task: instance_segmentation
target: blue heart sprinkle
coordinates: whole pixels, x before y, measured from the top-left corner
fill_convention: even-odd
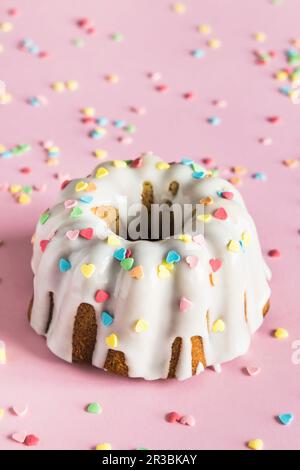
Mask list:
[[[92,202],[93,198],[94,197],[90,196],[86,195],[87,196],[81,196],[80,199],[81,202],[86,203],[88,204]]]
[[[201,171],[197,172],[193,172],[192,174],[192,177],[196,179],[203,179],[205,176],[205,172]]]
[[[60,258],[59,263],[59,268],[60,272],[65,272],[71,269],[71,264],[69,260],[62,258]]]
[[[179,253],[174,250],[170,250],[167,254],[166,258],[166,262],[169,264],[178,263],[181,259],[181,257]]]
[[[113,319],[112,315],[108,312],[107,311],[103,311],[101,314],[101,320],[104,326],[108,327],[109,326],[113,323]]]
[[[288,425],[289,424],[293,421],[294,417],[292,413],[287,413],[283,414],[279,414],[278,417],[279,421],[284,425]]]
[[[181,163],[181,164],[186,166],[190,166],[194,163],[193,160],[186,158],[182,158]]]
[[[119,261],[123,261],[121,260],[125,259],[126,253],[126,249],[124,248],[119,248],[121,249],[117,249],[114,253],[114,258],[118,260]]]

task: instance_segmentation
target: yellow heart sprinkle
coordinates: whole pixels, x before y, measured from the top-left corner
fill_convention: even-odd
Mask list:
[[[112,162],[114,167],[118,168],[122,168],[127,167],[127,165],[126,161],[122,160],[115,160]]]
[[[198,220],[203,222],[206,223],[210,222],[212,218],[212,215],[210,214],[201,214],[197,216],[197,218]]]
[[[103,443],[96,445],[95,450],[112,450],[112,447],[110,443]]]
[[[252,450],[262,450],[264,445],[263,441],[260,439],[253,439],[255,440],[250,440],[248,443],[248,448]]]
[[[135,267],[129,271],[129,274],[130,276],[139,280],[144,278],[143,266],[137,266]]]
[[[21,191],[22,190],[22,186],[20,185],[11,185],[9,188],[10,193],[15,194]]]
[[[59,82],[54,82],[52,85],[53,90],[57,92],[61,92],[65,91],[65,86],[64,82],[63,82],[57,81]]]
[[[26,194],[21,194],[18,198],[18,203],[22,205],[26,205],[30,203],[31,202],[31,198]]]
[[[227,250],[231,252],[239,252],[240,248],[240,247],[239,243],[234,240],[231,240],[227,245]]]
[[[167,261],[165,260],[163,260],[162,265],[166,267],[167,270],[171,272],[174,271],[175,267],[175,265],[171,263],[167,263]]]
[[[114,333],[110,335],[105,339],[107,346],[108,346],[112,348],[116,348],[118,344],[118,336]]]
[[[142,319],[140,319],[136,321],[134,325],[134,331],[137,333],[139,333],[147,331],[149,326],[148,322]]]
[[[243,242],[243,245],[246,247],[248,247],[251,241],[251,236],[249,232],[245,231],[244,233],[243,231],[241,238]]]
[[[221,319],[219,319],[215,321],[212,327],[212,331],[215,333],[224,332],[226,327],[225,324],[225,322]]]
[[[106,150],[102,149],[96,149],[95,151],[94,149],[94,153],[93,151],[95,157],[99,159],[103,159],[107,157],[107,153],[108,154]]]
[[[210,25],[206,24],[200,24],[198,27],[198,31],[203,34],[210,34],[212,33],[212,29]]]
[[[103,167],[101,167],[97,169],[96,174],[96,178],[101,178],[105,176],[109,173],[107,169]]]
[[[88,188],[88,183],[83,181],[81,181],[77,183],[75,187],[75,191],[78,192],[83,191]]]
[[[179,240],[184,242],[185,243],[190,243],[192,241],[192,237],[190,235],[186,234],[182,234],[178,236],[178,238]]]
[[[3,408],[0,408],[0,419],[2,419],[4,415],[5,411]]]
[[[170,273],[168,269],[162,264],[161,263],[158,267],[158,276],[160,279],[164,279],[170,276]]]
[[[164,162],[159,162],[156,164],[156,168],[159,170],[165,170],[170,168],[170,165],[168,163]]]
[[[95,109],[91,107],[85,107],[87,108],[83,108],[82,111],[83,114],[88,117],[92,117],[95,116]]]
[[[287,330],[283,328],[277,328],[274,332],[273,334],[276,339],[285,339],[289,337],[289,334]]]
[[[110,235],[109,237],[108,235],[107,241],[108,245],[113,246],[120,246],[121,242],[119,238],[118,237],[114,235]]]
[[[95,270],[95,265],[93,264],[83,264],[81,267],[81,271],[84,277],[86,278],[90,278],[93,274]]]

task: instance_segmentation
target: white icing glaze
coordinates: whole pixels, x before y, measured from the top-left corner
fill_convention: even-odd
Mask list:
[[[172,343],[176,337],[182,338],[180,355],[176,370],[176,377],[181,380],[192,376],[191,353],[191,337],[198,336],[202,338],[207,366],[213,366],[218,370],[220,364],[243,354],[248,350],[252,333],[260,326],[263,320],[262,310],[271,295],[267,281],[270,277],[270,273],[263,260],[255,226],[237,189],[226,181],[217,177],[209,177],[199,180],[192,177],[193,171],[189,165],[175,164],[164,170],[158,170],[156,166],[161,160],[154,155],[148,154],[142,157],[142,165],[138,168],[127,167],[117,168],[109,161],[98,166],[90,177],[72,181],[62,190],[58,204],[47,211],[49,218],[44,224],[38,223],[34,245],[32,264],[34,275],[34,299],[31,315],[31,324],[35,331],[46,336],[48,347],[58,356],[67,361],[72,362],[72,345],[73,327],[78,307],[82,303],[88,303],[95,308],[97,320],[97,337],[92,362],[96,367],[103,368],[109,347],[105,339],[114,332],[118,338],[117,350],[124,353],[130,377],[141,377],[150,380],[168,377]],[[226,209],[228,220],[213,219],[205,225],[205,242],[201,245],[194,242],[187,243],[173,238],[156,242],[146,241],[130,241],[122,239],[119,247],[108,245],[107,236],[111,233],[102,220],[91,212],[91,207],[103,205],[118,206],[121,198],[128,197],[128,206],[141,200],[142,184],[146,181],[153,183],[155,202],[162,202],[166,197],[174,202],[185,203],[197,203],[202,198],[210,196],[214,202],[205,209],[211,215],[219,206]],[[144,279],[133,279],[120,265],[113,255],[116,249],[121,247],[130,248],[135,262],[134,266],[142,265],[144,274]],[[182,256],[170,276],[165,279],[158,278],[157,268],[162,262],[169,250],[175,250]],[[251,241],[248,247],[236,253],[227,250],[229,240],[239,241],[244,232],[250,233]],[[66,237],[66,231],[87,228],[94,228],[93,240],[86,240],[80,237],[72,241]],[[70,210],[64,207],[65,200],[75,200],[84,213],[78,218],[70,218]],[[217,281],[214,287],[210,281],[211,268],[209,261],[217,258],[222,260],[222,267],[214,274]],[[78,181],[92,182],[98,187],[94,192],[74,191]],[[81,274],[81,265],[92,263],[96,266],[93,275],[88,279]],[[95,292],[100,289],[110,293],[110,298],[103,304],[95,302]],[[109,326],[103,326],[100,313],[104,310],[114,315],[113,323]],[[49,292],[53,292],[54,308],[50,328],[45,332],[49,317]],[[147,331],[136,333],[133,327],[138,319],[146,321],[149,327]],[[179,302],[183,296],[192,302],[192,307],[183,313],[179,308]],[[72,266],[67,272],[60,272],[58,262],[62,258],[69,260]],[[173,181],[178,181],[180,186],[176,197],[170,197],[169,184]],[[213,332],[214,321],[222,318],[226,329],[222,332]],[[195,268],[191,269],[185,260],[187,256],[196,256],[199,261]],[[218,191],[231,191],[235,195],[231,201],[218,196]],[[95,176],[98,167],[104,167],[110,172],[98,180]],[[40,249],[40,241],[51,238],[44,252]],[[88,195],[94,197],[91,203],[79,201],[80,197]],[[247,300],[247,318],[245,318],[244,303],[245,293]],[[197,374],[205,369],[200,362],[197,367]]]

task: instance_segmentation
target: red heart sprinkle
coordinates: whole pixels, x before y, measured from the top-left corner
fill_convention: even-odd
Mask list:
[[[68,180],[66,180],[62,182],[61,186],[61,190],[62,190],[68,185],[70,181]]]
[[[268,255],[271,257],[280,257],[281,255],[280,251],[277,249],[271,249],[270,251],[269,249]]]
[[[234,194],[233,193],[228,191],[224,191],[221,196],[223,196],[221,197],[228,200],[232,200],[234,196]]]
[[[175,411],[168,413],[166,416],[166,421],[170,423],[172,423],[179,422],[181,418],[181,416],[176,412]]]
[[[222,265],[222,261],[219,259],[211,259],[209,262],[209,263],[211,267],[213,272],[217,272],[221,267]]]
[[[24,441],[24,444],[28,446],[33,446],[38,444],[39,442],[39,438],[36,436],[32,434],[28,434],[30,435],[27,435]]]
[[[134,162],[131,163],[131,167],[134,168],[140,168],[142,165],[142,158],[140,157],[138,158],[132,161]]]
[[[93,237],[94,232],[92,228],[85,228],[87,229],[82,229],[79,233],[81,237],[87,239],[87,240],[91,240]]]
[[[40,247],[42,252],[44,252],[45,251],[47,246],[49,242],[49,240],[41,240],[40,243]]]
[[[228,216],[228,215],[225,209],[224,208],[220,208],[216,210],[213,215],[214,215],[215,218],[221,220],[226,220]]]
[[[129,249],[126,250],[125,258],[130,258],[132,254],[132,251]]]
[[[104,302],[109,299],[110,295],[106,292],[102,290],[98,290],[95,295],[95,300],[100,303]]]

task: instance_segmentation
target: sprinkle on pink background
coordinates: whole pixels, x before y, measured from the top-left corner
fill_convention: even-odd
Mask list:
[[[17,417],[6,411],[0,426],[0,449],[18,449],[24,447],[8,438],[12,433],[24,431],[40,437],[39,449],[89,449],[101,442],[110,442],[115,449],[132,449],[140,446],[155,449],[243,449],[249,439],[262,438],[266,449],[300,449],[300,366],[292,363],[292,342],[300,338],[299,291],[300,268],[299,263],[300,238],[299,205],[300,167],[292,169],[282,166],[282,160],[300,158],[299,107],[277,92],[279,85],[271,75],[285,63],[283,53],[290,40],[299,36],[300,5],[292,0],[285,0],[280,7],[267,0],[186,1],[186,14],[173,13],[170,0],[87,0],[83,2],[71,0],[44,2],[37,0],[23,0],[13,3],[3,0],[0,7],[0,22],[11,21],[15,27],[8,33],[0,32],[0,43],[6,48],[0,56],[0,77],[13,97],[13,103],[0,106],[0,143],[8,147],[23,143],[31,144],[32,152],[7,160],[0,160],[0,184],[47,185],[47,190],[33,195],[31,205],[18,205],[7,191],[0,192],[0,237],[4,242],[0,250],[0,337],[7,344],[7,364],[0,367],[0,408],[29,405],[27,416]],[[271,311],[263,326],[253,339],[251,348],[246,356],[223,366],[222,375],[210,370],[186,382],[164,381],[153,383],[110,376],[96,369],[67,364],[53,356],[46,347],[44,339],[36,335],[27,324],[26,311],[32,292],[31,253],[30,239],[39,214],[55,201],[60,183],[54,174],[77,176],[88,174],[97,161],[91,151],[103,147],[113,159],[127,159],[138,156],[142,151],[151,150],[169,161],[187,157],[199,160],[211,156],[220,167],[244,166],[249,170],[241,190],[256,221],[264,253],[275,248],[280,250],[281,258],[267,258],[273,273]],[[95,141],[87,137],[87,127],[80,122],[80,108],[94,106],[98,114],[137,125],[132,144],[124,145],[117,140],[119,132],[112,128],[104,139]],[[56,168],[45,165],[45,153],[39,142],[49,139],[61,148],[60,163]],[[169,425],[164,416],[172,410],[196,417],[195,427]],[[18,42],[28,37],[50,54],[48,58],[40,59],[18,49]],[[214,37],[221,40],[222,46],[216,50],[206,47],[207,37],[195,31],[199,23],[211,24]],[[256,66],[253,49],[277,50],[278,55],[270,65]],[[80,90],[58,94],[51,89],[52,82],[78,80]],[[75,23],[81,17],[91,18],[97,33],[89,36]],[[86,404],[97,400],[103,407],[103,413],[96,417],[84,411]],[[296,418],[289,427],[276,423],[275,415],[293,412]],[[26,102],[30,96],[45,96],[49,104],[36,109]],[[277,327],[285,327],[291,335],[284,341],[275,340],[270,333]],[[242,372],[245,366],[261,366],[261,373],[254,378]],[[200,60],[191,56],[191,51],[198,48],[206,50],[206,56]],[[268,39],[262,44],[253,41],[255,32],[264,32]],[[103,78],[111,73],[119,76],[118,84],[109,83]],[[267,116],[280,116],[282,122],[275,126],[267,122]],[[267,181],[252,179],[250,175],[259,171],[267,175]],[[111,35],[119,32],[124,35],[123,43],[112,42]],[[212,116],[220,117],[222,123],[216,127],[206,122]],[[85,41],[84,48],[75,47],[71,41],[79,37]],[[270,137],[273,143],[269,147],[258,143],[261,137]],[[213,106],[213,100],[227,100],[228,108]],[[159,93],[154,89],[159,84],[166,84],[169,92]],[[19,15],[13,18],[6,13],[12,7],[18,7]],[[162,78],[157,81],[150,80],[147,74],[159,72]],[[132,113],[131,107],[145,108],[146,114]],[[182,99],[188,91],[198,97],[193,100]],[[30,173],[19,172],[23,167],[31,167]]]

